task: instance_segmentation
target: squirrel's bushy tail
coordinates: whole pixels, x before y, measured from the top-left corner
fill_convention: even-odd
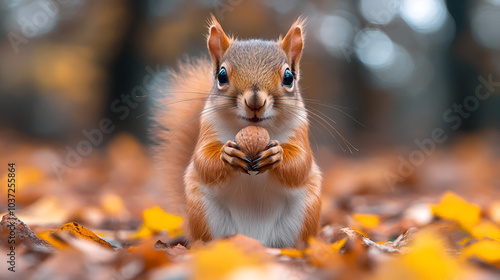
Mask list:
[[[168,83],[165,88],[160,90],[155,102],[155,107],[153,136],[158,143],[153,151],[157,166],[156,173],[158,180],[161,197],[159,199],[163,202],[161,206],[167,211],[179,215],[185,215],[185,196],[183,179],[185,171],[191,159],[196,145],[200,127],[200,116],[212,85],[211,77],[212,65],[208,59],[198,59],[180,62],[178,69],[169,71]]]

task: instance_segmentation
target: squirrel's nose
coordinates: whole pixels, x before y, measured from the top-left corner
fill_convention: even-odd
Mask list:
[[[263,101],[263,102],[260,100],[256,98],[253,98],[248,101],[245,98],[245,104],[251,111],[258,112],[265,106],[266,102],[265,98]]]

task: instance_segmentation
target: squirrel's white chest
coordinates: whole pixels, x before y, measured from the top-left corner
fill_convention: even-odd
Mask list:
[[[306,190],[301,188],[293,189],[287,188],[267,173],[256,175],[250,175],[239,173],[222,186],[216,189],[212,187],[201,187],[207,220],[213,238],[239,233],[257,239],[266,246],[273,247],[293,247],[297,237],[302,227],[306,203]]]

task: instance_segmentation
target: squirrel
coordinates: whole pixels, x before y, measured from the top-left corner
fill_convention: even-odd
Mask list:
[[[300,76],[299,65],[304,46],[304,19],[300,18],[295,21],[285,36],[273,41],[256,39],[240,40],[227,36],[213,14],[208,23],[207,45],[210,58],[188,59],[179,63],[178,70],[170,70],[168,86],[157,102],[158,109],[153,120],[162,127],[153,132],[160,141],[155,154],[162,185],[167,191],[165,209],[172,213],[185,215],[187,236],[190,242],[200,240],[205,241],[239,233],[256,239],[267,247],[292,247],[302,244],[319,232],[321,200],[321,173],[313,157],[309,141],[309,124],[299,85]],[[269,133],[271,142],[255,161],[251,161],[234,140],[239,130],[250,125],[263,126]]]

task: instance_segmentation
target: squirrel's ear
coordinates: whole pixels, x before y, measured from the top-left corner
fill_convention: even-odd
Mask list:
[[[302,54],[304,43],[304,39],[305,35],[303,31],[303,27],[305,23],[305,19],[299,17],[292,25],[285,37],[281,41],[281,46],[287,55],[290,62],[293,70],[298,70],[298,65]]]
[[[231,42],[231,40],[227,37],[218,21],[216,19],[213,14],[209,22],[209,33],[207,39],[207,44],[210,55],[214,64],[214,68],[218,69],[220,65],[221,60],[224,53],[228,48]]]

